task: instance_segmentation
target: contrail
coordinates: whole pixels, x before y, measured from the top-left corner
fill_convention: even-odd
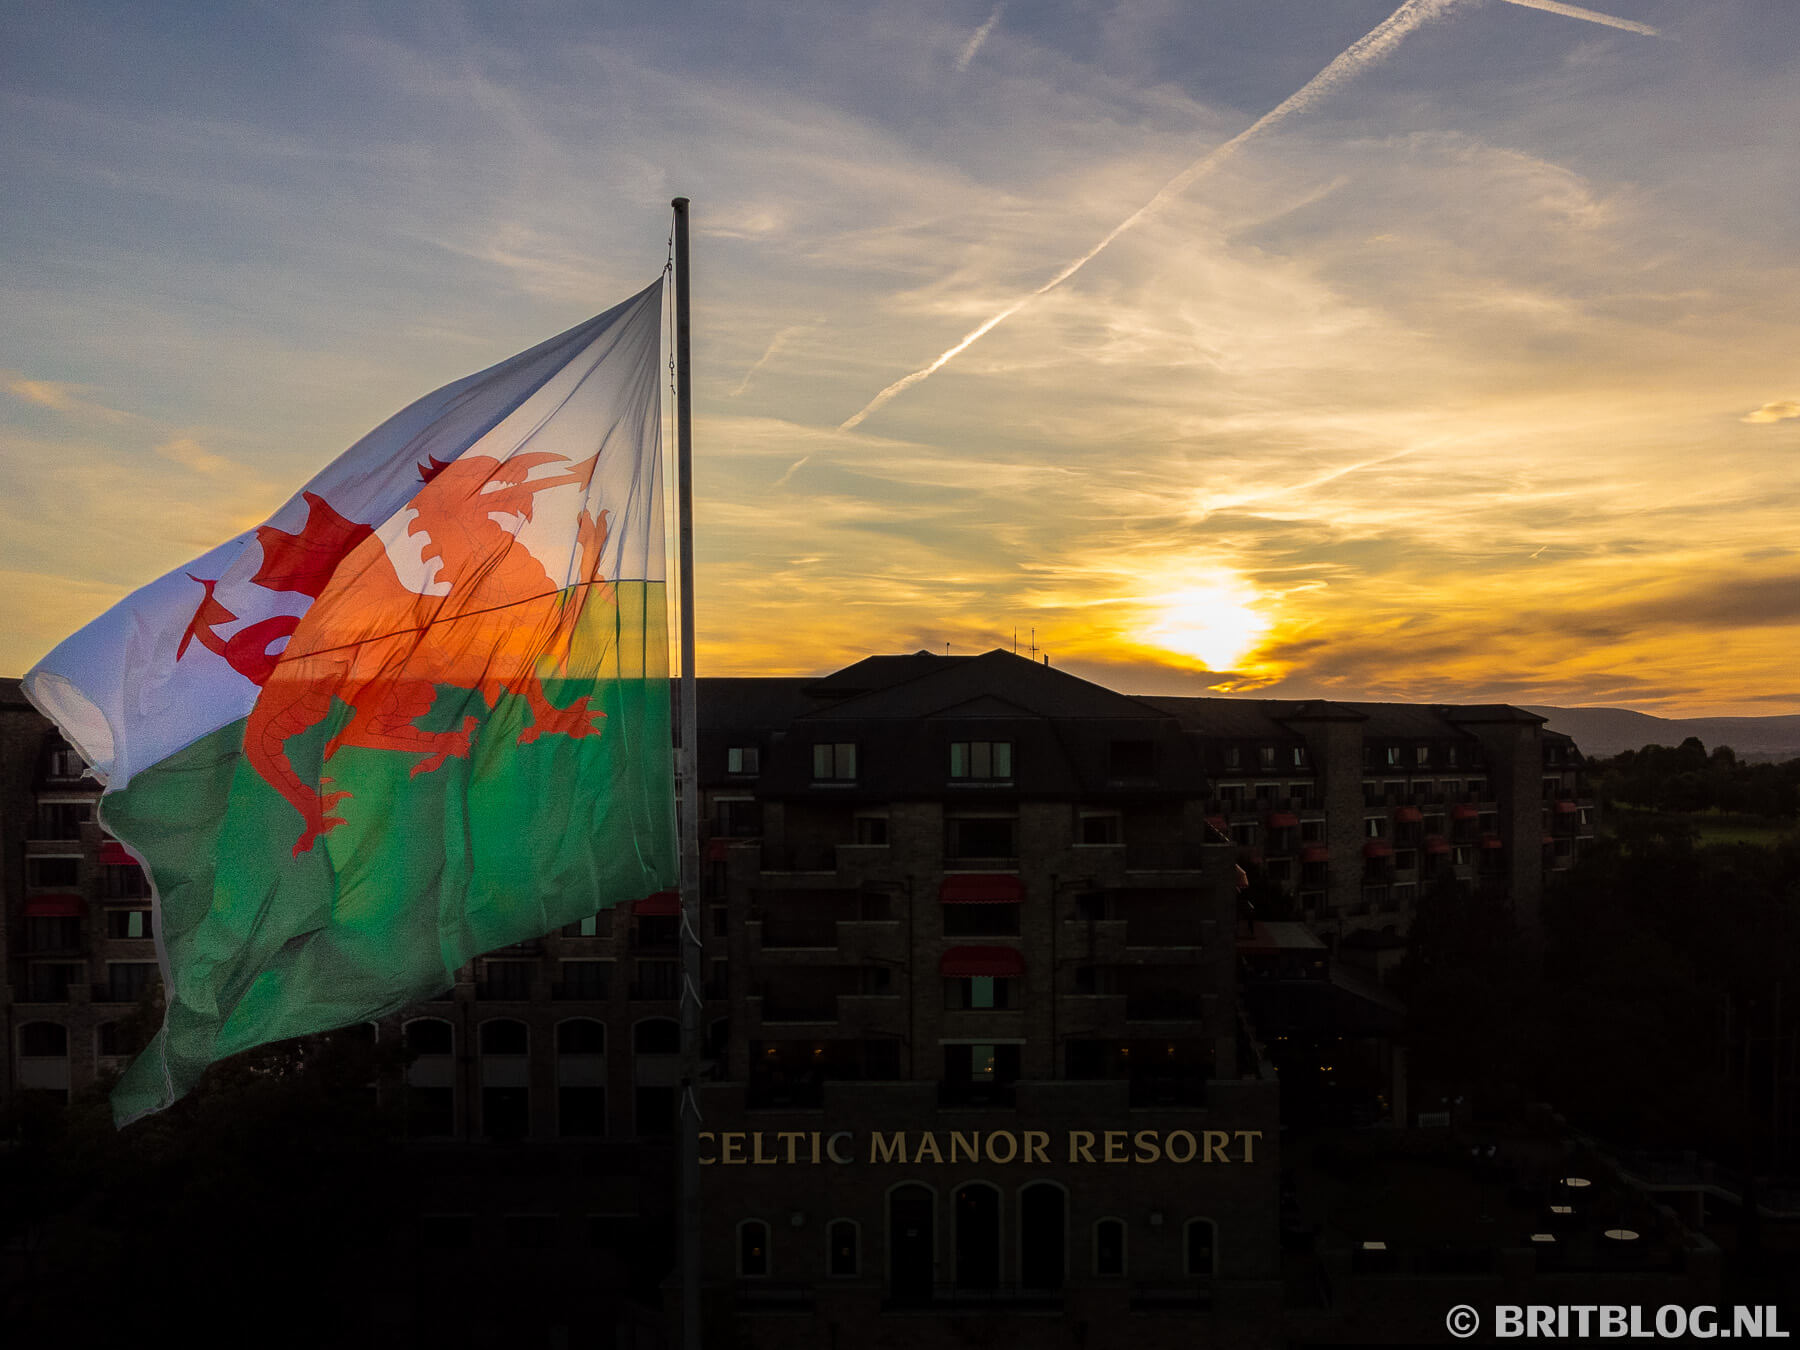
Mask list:
[[[772,340],[765,351],[746,371],[739,384],[732,392],[730,397],[736,397],[745,392],[753,376],[765,366],[785,345],[789,339],[807,330],[808,325],[791,325],[779,331]]]
[[[1618,18],[1557,0],[1506,0],[1507,3],[1592,22],[1652,37],[1662,36],[1659,30],[1646,24]]]
[[[966,71],[977,52],[1001,18],[1004,4],[997,4],[988,19],[974,34],[964,48],[956,63],[956,68],[958,72]]]
[[[1448,11],[1462,0],[1406,0],[1387,19],[1350,46],[1302,88],[1239,134],[1196,160],[1169,181],[1151,199],[1116,226],[1093,247],[1045,283],[984,322],[929,364],[886,387],[859,411],[839,425],[840,430],[852,429],[898,394],[929,377],[1001,323],[1040,296],[1060,286],[1117,239],[1235,153],[1240,146],[1263,131],[1311,107],[1357,73],[1386,56],[1414,29]]]

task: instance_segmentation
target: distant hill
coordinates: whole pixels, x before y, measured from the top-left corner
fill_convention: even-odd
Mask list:
[[[1626,709],[1588,707],[1570,708],[1528,706],[1530,712],[1548,719],[1548,728],[1572,736],[1585,755],[1604,757],[1654,744],[1674,747],[1690,736],[1698,737],[1709,750],[1727,744],[1743,759],[1800,759],[1800,716],[1664,718]]]

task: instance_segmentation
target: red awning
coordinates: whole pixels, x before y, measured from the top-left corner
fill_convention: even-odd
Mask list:
[[[23,911],[26,918],[80,918],[86,914],[86,902],[81,896],[72,894],[50,894],[27,897]]]
[[[1560,814],[1577,814],[1581,810],[1579,803],[1574,801],[1558,801],[1556,804],[1556,811]]]
[[[1268,828],[1290,828],[1297,827],[1299,823],[1297,815],[1287,812],[1270,812],[1266,818],[1266,824]]]
[[[1208,825],[1221,833],[1228,833],[1228,825],[1227,818],[1223,815],[1208,815],[1204,818]]]
[[[1371,840],[1365,843],[1363,854],[1364,858],[1384,858],[1391,857],[1394,851],[1393,846],[1385,841]]]
[[[1455,805],[1452,809],[1452,818],[1456,820],[1468,820],[1478,818],[1479,813],[1475,805],[1465,803]]]
[[[1022,903],[1024,896],[1023,882],[1017,876],[998,874],[956,874],[944,876],[940,888],[939,901],[946,904],[969,903],[1014,904]]]
[[[940,974],[953,977],[1013,977],[1023,975],[1025,968],[1021,953],[1014,948],[993,946],[963,946],[946,949],[940,963]]]
[[[632,906],[632,913],[640,917],[675,917],[680,915],[680,899],[678,890],[665,890],[635,901]]]
[[[116,840],[109,839],[102,842],[99,860],[102,864],[116,866],[137,866],[137,860]]]
[[[1480,845],[1482,849],[1497,850],[1503,848],[1503,839],[1496,834],[1483,835]]]
[[[1420,823],[1423,818],[1421,809],[1415,806],[1399,806],[1394,812],[1394,821],[1401,823]]]
[[[1319,845],[1310,845],[1303,847],[1300,860],[1304,863],[1313,863],[1328,862],[1330,857],[1330,851],[1327,846]]]
[[[1555,844],[1557,838],[1552,834],[1546,833],[1542,835],[1542,844],[1545,846],[1551,846]]]
[[[1441,835],[1430,835],[1425,842],[1425,851],[1432,854],[1450,854],[1452,845]]]

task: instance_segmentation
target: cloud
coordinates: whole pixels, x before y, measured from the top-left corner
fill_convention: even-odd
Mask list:
[[[988,18],[971,37],[958,57],[955,67],[958,72],[966,71],[974,57],[1001,19],[1004,6],[997,4]]]
[[[19,371],[0,371],[0,388],[22,401],[66,415],[95,418],[112,423],[122,423],[131,419],[132,415],[92,401],[83,396],[84,385],[28,378]]]
[[[208,449],[192,437],[181,434],[156,446],[155,453],[164,458],[208,476],[240,472],[240,468],[231,460]]]
[[[1769,402],[1740,418],[1742,422],[1752,424],[1769,424],[1800,417],[1800,400],[1789,399]]]

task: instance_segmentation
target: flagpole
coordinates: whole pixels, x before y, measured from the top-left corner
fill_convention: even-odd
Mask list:
[[[681,920],[682,982],[681,1016],[682,1088],[680,1103],[679,1221],[682,1298],[682,1345],[685,1350],[700,1350],[700,1281],[701,1251],[698,1150],[700,1117],[693,1090],[699,1076],[702,1030],[699,876],[699,799],[697,779],[698,722],[695,659],[691,461],[691,393],[689,283],[689,198],[676,196],[671,204],[674,211],[677,479],[679,572],[679,627],[682,658],[679,693],[680,741],[677,764],[680,787],[679,885]]]

